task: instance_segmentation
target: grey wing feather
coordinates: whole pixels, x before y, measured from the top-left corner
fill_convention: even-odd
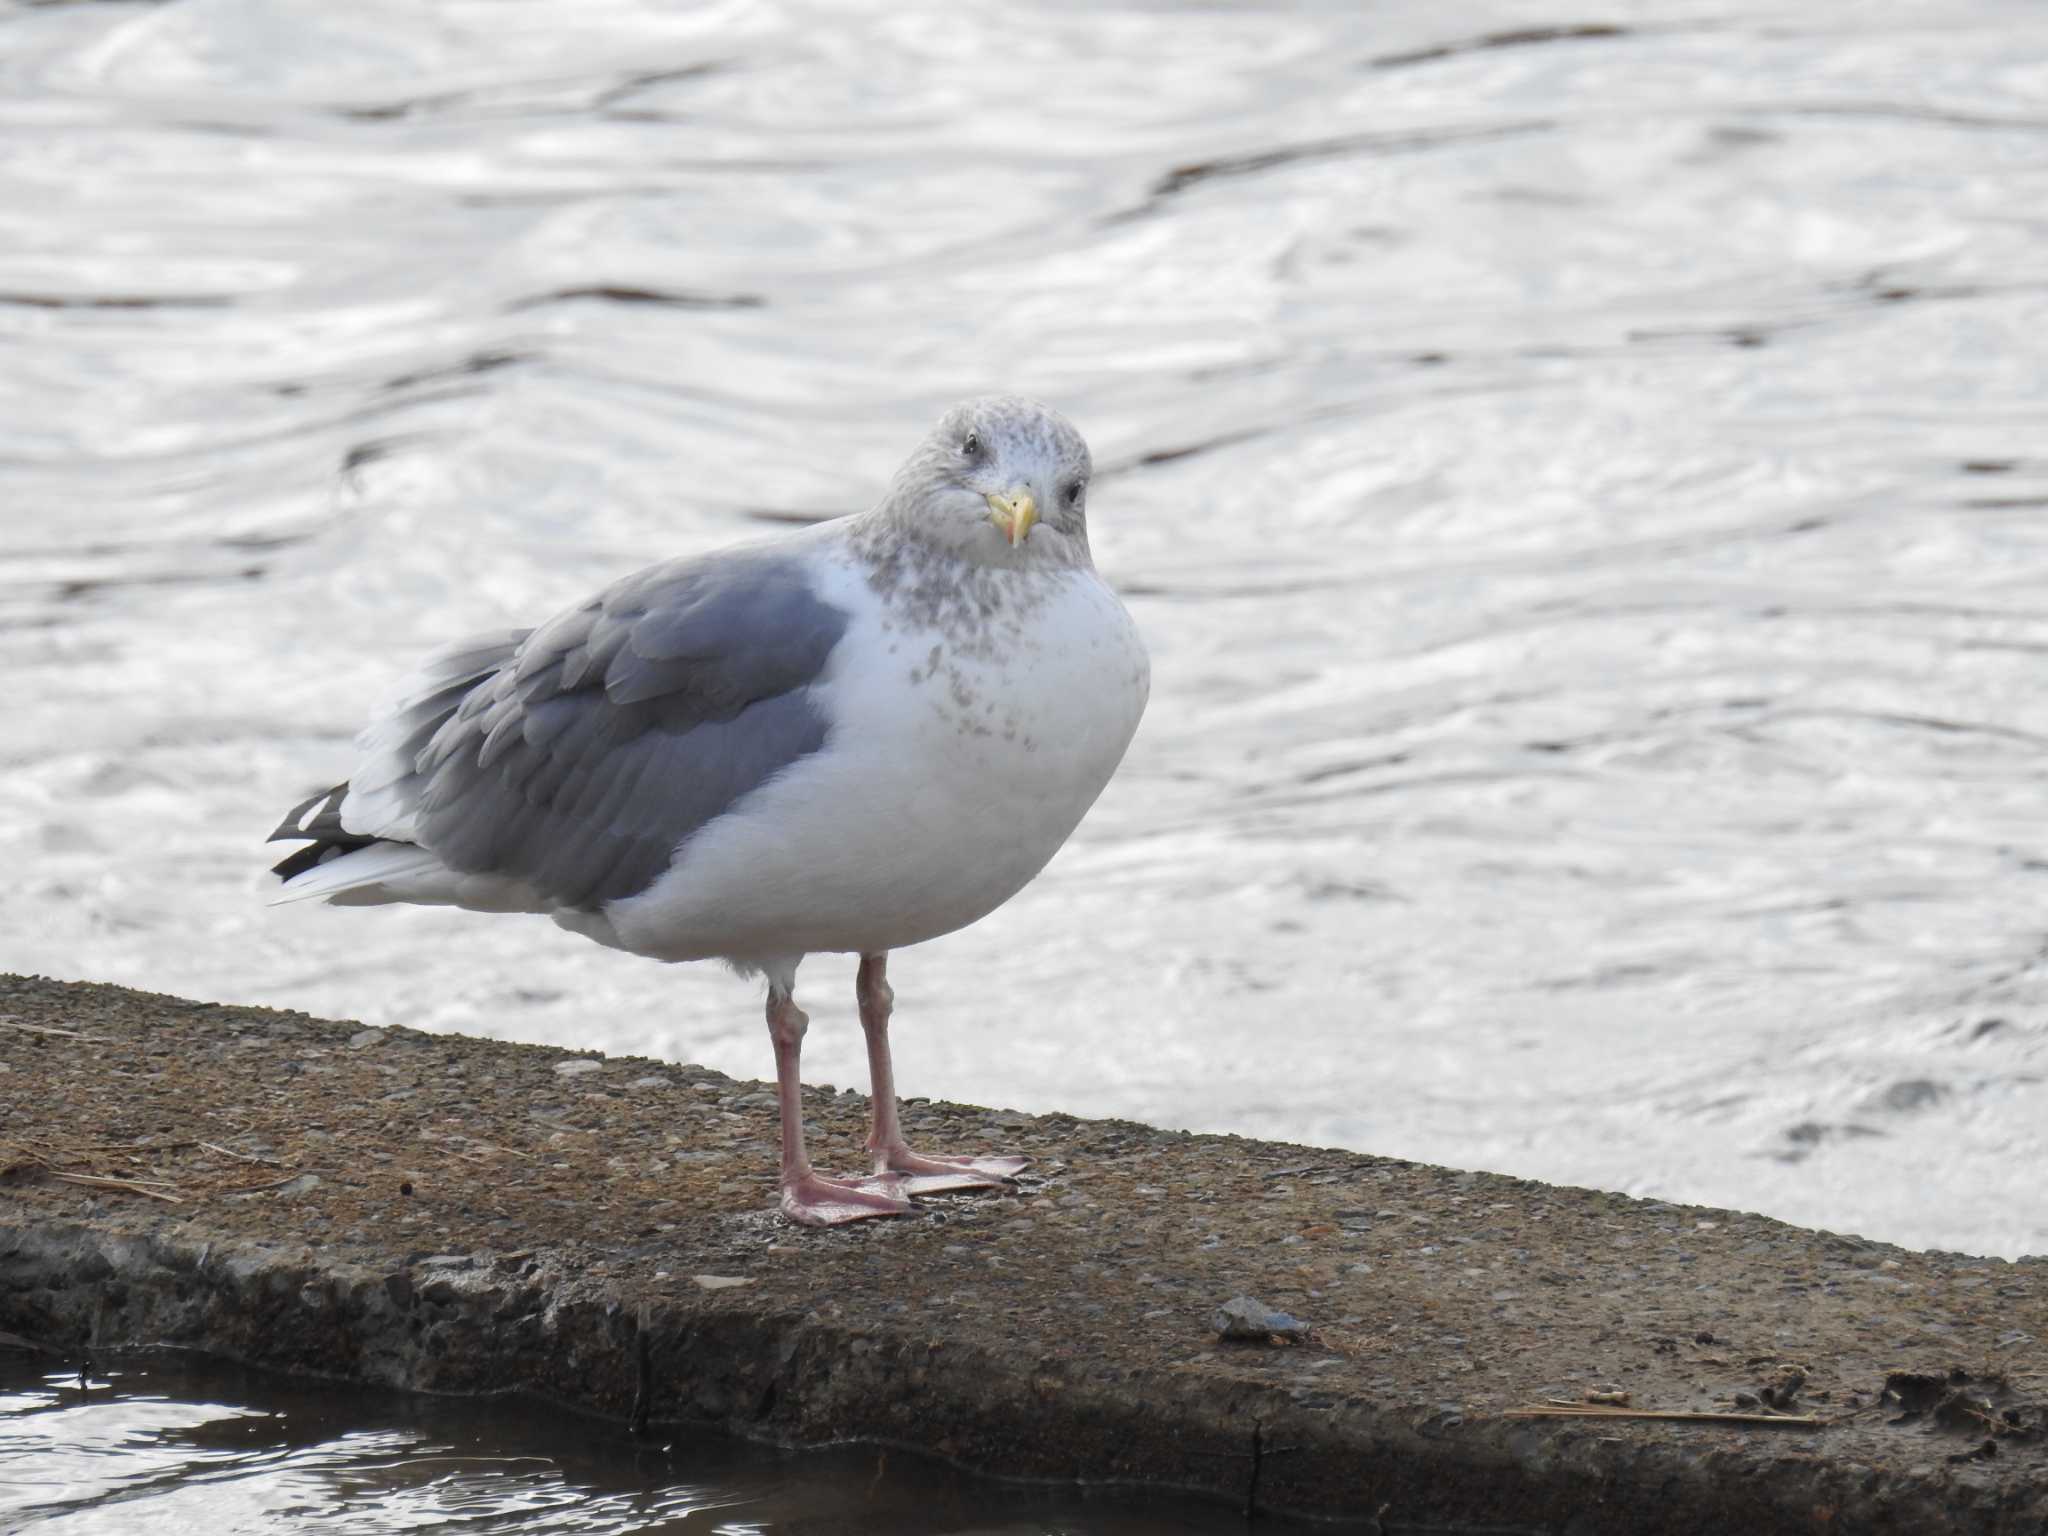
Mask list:
[[[510,661],[467,693],[420,753],[417,840],[458,871],[519,877],[562,906],[590,908],[642,891],[668,867],[681,843],[751,791],[824,744],[828,720],[809,691],[846,628],[847,615],[814,592],[798,559],[780,551],[741,549],[657,566],[631,576],[530,634]]]

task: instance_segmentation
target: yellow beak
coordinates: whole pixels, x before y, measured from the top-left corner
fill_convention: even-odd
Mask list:
[[[1019,546],[1038,519],[1035,501],[1030,491],[1020,488],[1007,495],[990,493],[986,498],[991,509],[991,519],[1005,534],[1012,548]]]

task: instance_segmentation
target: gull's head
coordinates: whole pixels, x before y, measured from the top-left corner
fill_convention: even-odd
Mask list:
[[[978,564],[1012,568],[1090,564],[1085,514],[1092,463],[1086,443],[1070,423],[1045,405],[1018,397],[992,396],[968,400],[950,409],[899,471],[881,510],[903,531]]]

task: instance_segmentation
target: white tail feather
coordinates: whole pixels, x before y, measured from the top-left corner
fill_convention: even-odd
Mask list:
[[[269,900],[270,906],[316,898],[331,898],[369,886],[400,882],[445,869],[438,857],[429,851],[409,843],[390,842],[372,844],[331,859],[288,880]]]

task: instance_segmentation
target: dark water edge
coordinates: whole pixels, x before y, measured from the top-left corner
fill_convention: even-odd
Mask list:
[[[1188,1496],[1123,1488],[1054,1487],[989,1481],[894,1447],[854,1446],[796,1451],[661,1429],[638,1441],[623,1428],[528,1398],[449,1398],[306,1380],[178,1351],[123,1353],[61,1364],[49,1356],[0,1346],[0,1531],[127,1532],[156,1528],[334,1533],[425,1529],[546,1533],[838,1533],[880,1536],[1141,1536],[1244,1532],[1241,1514]],[[1250,1528],[1279,1535],[1364,1528],[1301,1524],[1261,1516]]]

